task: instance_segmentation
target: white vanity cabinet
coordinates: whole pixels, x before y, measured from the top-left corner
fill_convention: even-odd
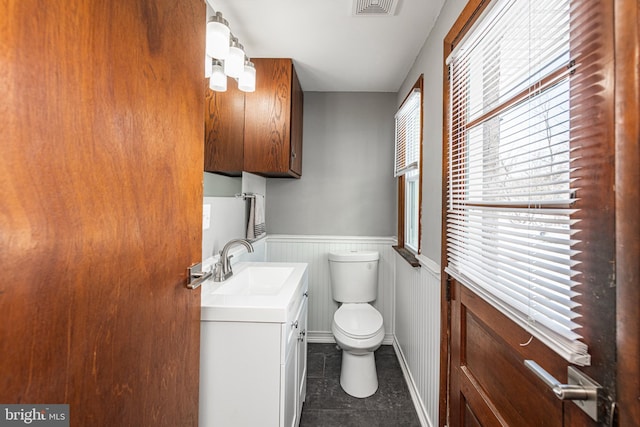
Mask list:
[[[306,394],[307,348],[306,326],[307,322],[307,298],[308,284],[306,266],[299,278],[300,284],[293,290],[279,320],[269,316],[267,321],[260,321],[258,313],[248,321],[239,320],[236,313],[230,316],[231,320],[222,320],[221,314],[213,320],[206,320],[204,314],[201,323],[200,402],[199,427],[269,427],[294,427],[299,424],[302,407]]]
[[[281,382],[284,386],[283,406],[280,411],[284,414],[284,424],[281,426],[294,427],[299,424],[302,407],[306,394],[307,352],[307,341],[306,337],[307,317],[307,294],[305,291],[303,300],[294,319],[289,324],[289,331],[284,330],[287,334],[285,349],[285,363],[281,372],[283,376]]]

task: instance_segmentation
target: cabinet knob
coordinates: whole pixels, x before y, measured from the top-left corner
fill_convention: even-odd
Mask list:
[[[298,321],[296,320],[297,321],[292,321],[291,323],[291,327],[294,328],[294,326],[297,330],[298,326]]]
[[[305,291],[303,295],[303,296],[308,298],[309,294],[308,296],[308,291]]]

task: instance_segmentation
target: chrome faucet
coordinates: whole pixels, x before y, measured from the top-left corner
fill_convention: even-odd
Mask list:
[[[222,250],[219,252],[220,256],[218,261],[215,265],[214,274],[214,282],[221,282],[227,279],[233,275],[230,259],[234,256],[227,253],[233,246],[242,245],[246,248],[249,253],[254,252],[254,248],[248,240],[244,239],[233,239],[226,243]]]

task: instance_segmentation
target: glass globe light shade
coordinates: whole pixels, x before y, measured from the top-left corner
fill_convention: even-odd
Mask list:
[[[209,56],[222,60],[226,59],[229,52],[230,44],[230,30],[227,21],[223,18],[221,13],[217,11],[216,15],[210,17],[207,23],[206,34],[206,51]]]
[[[241,91],[248,92],[254,92],[256,88],[256,70],[254,64],[247,59],[244,63],[244,69],[238,80],[238,87]]]
[[[242,46],[235,37],[232,37],[230,44],[229,52],[225,60],[224,65],[224,72],[227,76],[235,78],[239,78],[244,70],[244,62],[245,54]]]
[[[225,92],[227,89],[227,77],[224,73],[222,63],[218,60],[213,60],[212,71],[209,87],[212,90],[220,92]]]

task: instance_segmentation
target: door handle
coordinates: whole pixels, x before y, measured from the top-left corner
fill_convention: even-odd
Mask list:
[[[583,373],[571,366],[568,367],[568,384],[563,384],[559,381],[533,360],[525,360],[524,364],[529,369],[553,391],[556,396],[561,400],[571,400],[575,403],[594,420],[598,422],[598,409],[597,405],[598,393],[601,388],[601,386]]]
[[[189,281],[186,287],[190,289],[195,289],[199,287],[203,282],[213,276],[213,272],[208,272],[206,273],[202,271],[202,263],[197,263],[188,268],[189,277]]]
[[[548,386],[549,386],[557,397],[561,400],[587,400],[593,397],[597,397],[597,388],[586,387],[582,385],[566,384],[561,383],[534,361],[530,360],[525,360],[525,365],[539,378]]]

